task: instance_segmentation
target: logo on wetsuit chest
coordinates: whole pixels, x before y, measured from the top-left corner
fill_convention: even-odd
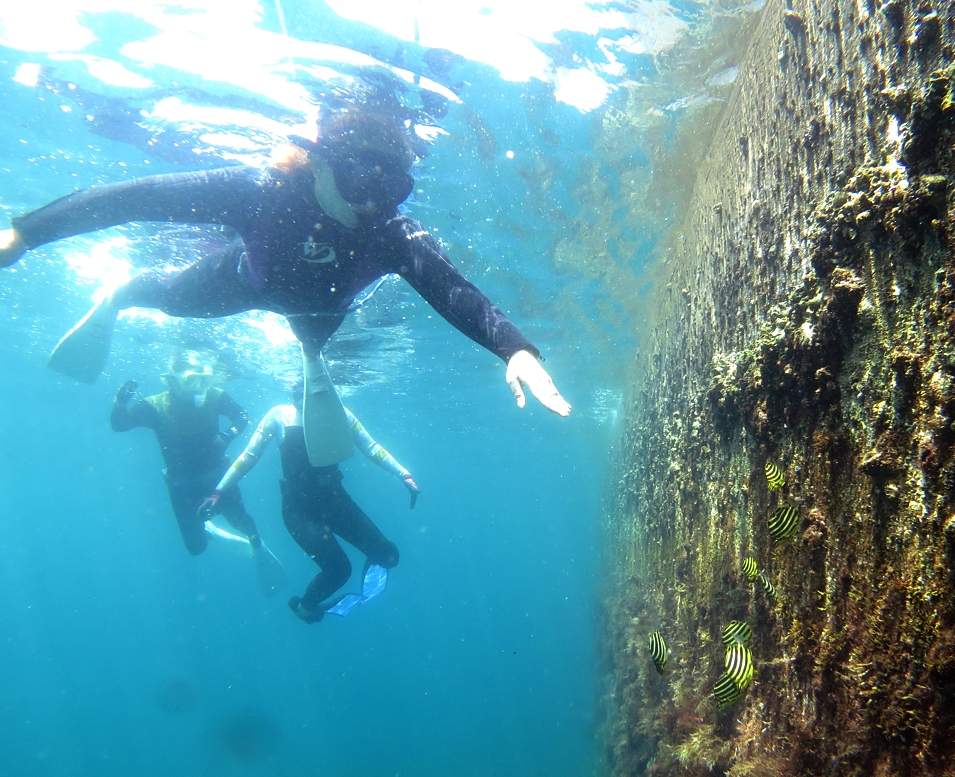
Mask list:
[[[333,262],[336,258],[336,253],[333,246],[329,244],[316,242],[312,236],[309,236],[308,240],[303,243],[303,260],[309,263],[328,263]]]

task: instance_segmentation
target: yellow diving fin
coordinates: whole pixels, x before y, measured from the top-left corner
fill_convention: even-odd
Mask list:
[[[305,382],[302,415],[304,437],[310,463],[315,467],[330,466],[350,458],[354,453],[354,444],[344,408],[327,371],[323,357],[320,353],[310,360],[303,351]]]
[[[82,383],[90,384],[94,383],[106,364],[110,350],[111,339],[117,316],[117,311],[111,299],[107,298],[92,308],[58,343],[48,360],[49,367]]]

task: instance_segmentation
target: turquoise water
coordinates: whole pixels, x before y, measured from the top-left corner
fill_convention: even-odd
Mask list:
[[[157,446],[147,430],[114,435],[107,423],[112,396],[123,381],[136,378],[146,394],[163,390],[159,376],[176,343],[219,350],[235,375],[225,388],[257,419],[285,397],[286,378],[297,370],[297,350],[280,318],[255,314],[214,322],[181,321],[131,310],[120,320],[106,372],[94,386],[78,385],[44,367],[50,348],[91,303],[138,269],[186,265],[222,235],[150,225],[119,228],[46,246],[0,274],[3,379],[0,393],[0,777],[150,775],[583,775],[595,771],[593,654],[598,530],[622,364],[629,360],[636,335],[600,318],[611,291],[552,265],[550,249],[579,209],[580,171],[597,156],[590,143],[614,97],[587,110],[554,99],[554,85],[533,77],[503,79],[490,63],[445,56],[317,4],[286,3],[283,33],[276,6],[236,3],[205,20],[204,5],[143,6],[136,16],[104,2],[60,17],[42,4],[1,11],[0,94],[7,117],[0,145],[0,206],[9,218],[80,187],[154,173],[265,159],[278,127],[304,123],[308,91],[398,66],[443,77],[443,95],[461,95],[434,124],[441,129],[417,171],[418,188],[407,210],[435,231],[456,263],[541,348],[552,376],[576,410],[563,421],[533,402],[518,411],[504,382],[503,365],[448,326],[402,282],[387,282],[346,322],[327,354],[347,405],[415,477],[423,493],[413,512],[400,485],[365,460],[343,464],[346,488],[402,552],[384,595],[348,616],[308,627],[292,616],[284,600],[303,589],[316,570],[286,533],[279,514],[278,456],[270,453],[242,485],[246,505],[293,580],[275,599],[262,598],[250,559],[221,546],[188,557],[168,505]],[[599,55],[600,29],[536,45],[553,63]],[[652,57],[618,52],[625,69],[607,83],[653,74]],[[332,42],[343,47],[326,61],[295,41]],[[341,62],[341,50],[377,58],[371,68]],[[409,78],[404,97],[419,108],[425,87]],[[278,53],[266,62],[254,57],[264,32]],[[188,113],[195,106],[230,108],[231,114]],[[646,257],[622,257],[636,277]],[[641,149],[632,149],[635,165],[649,164]],[[656,238],[629,227],[648,247]]]

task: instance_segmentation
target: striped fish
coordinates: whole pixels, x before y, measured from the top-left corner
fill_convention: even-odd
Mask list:
[[[724,645],[730,647],[735,643],[748,646],[753,634],[752,628],[745,622],[733,620],[723,629],[721,638]]]
[[[742,693],[747,690],[754,674],[754,665],[751,651],[745,645],[737,643],[729,647],[726,653],[725,662],[726,673]]]
[[[765,466],[765,473],[767,480],[768,486],[771,491],[775,491],[781,489],[785,484],[785,477],[780,467],[770,460],[767,460]]]
[[[776,589],[771,580],[766,572],[760,572],[760,578],[767,596],[774,606],[778,603],[778,594]]]
[[[649,639],[648,646],[651,658],[654,665],[658,672],[662,675],[666,669],[668,658],[668,653],[666,644],[662,636],[659,631],[655,631],[650,634]]]
[[[717,680],[713,690],[713,694],[717,701],[718,706],[721,708],[729,706],[735,703],[742,697],[743,693],[737,685],[733,681],[729,674],[724,672]]]
[[[799,523],[799,513],[796,506],[788,504],[778,508],[771,514],[768,522],[770,534],[775,544],[781,543],[794,537],[798,529]]]
[[[748,557],[742,561],[742,571],[748,583],[755,583],[759,576],[758,564],[754,558]]]

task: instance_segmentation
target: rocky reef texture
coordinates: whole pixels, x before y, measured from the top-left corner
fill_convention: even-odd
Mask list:
[[[602,732],[607,771],[615,775],[875,775],[955,775],[955,196],[955,5],[945,0],[916,2],[857,0],[768,0],[700,175],[684,222],[671,245],[655,301],[656,318],[636,362],[608,540],[608,579],[601,620]],[[741,700],[720,710],[711,694],[725,662],[721,631],[734,618],[751,624],[755,679]],[[787,503],[799,510],[797,535],[774,547],[767,523],[772,510]],[[658,629],[670,648],[668,667],[661,676],[651,662],[646,640]],[[776,589],[775,603],[761,582],[748,583],[740,567],[751,556]],[[768,460],[780,465],[787,484],[771,492],[763,469]]]

